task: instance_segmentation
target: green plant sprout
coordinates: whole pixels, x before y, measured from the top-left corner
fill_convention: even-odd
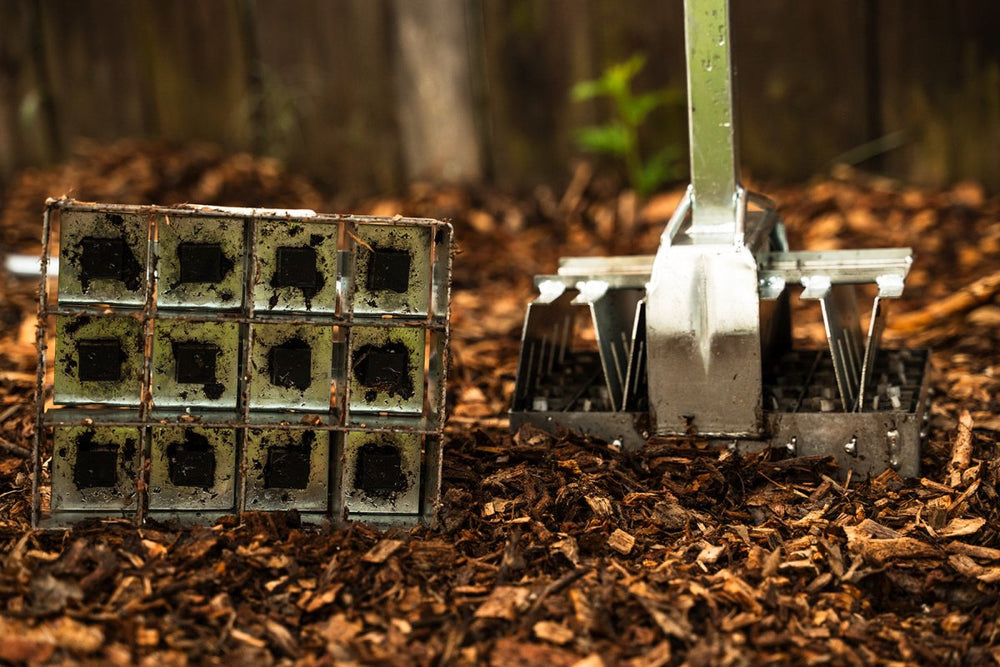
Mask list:
[[[607,123],[580,129],[575,136],[576,144],[586,152],[609,155],[623,160],[631,187],[644,196],[650,194],[663,183],[680,178],[683,174],[679,165],[682,150],[676,145],[669,145],[644,160],[639,143],[639,130],[654,109],[684,103],[683,91],[666,88],[636,95],[632,89],[633,78],[645,67],[646,57],[638,54],[625,61],[608,66],[599,79],[578,82],[572,89],[571,98],[577,102],[598,98],[608,98],[612,101],[614,117]]]

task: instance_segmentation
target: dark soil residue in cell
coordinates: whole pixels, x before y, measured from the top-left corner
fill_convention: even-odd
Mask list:
[[[369,497],[384,500],[389,500],[409,486],[407,476],[402,469],[402,460],[399,448],[391,444],[370,442],[365,444],[358,450],[354,482],[354,486]]]
[[[77,245],[69,256],[77,265],[82,292],[89,293],[92,280],[120,280],[128,291],[137,292],[143,287],[144,273],[143,267],[124,237],[99,238],[95,237],[84,237]],[[123,227],[124,221],[120,215],[108,214],[109,222],[119,228]]]
[[[170,443],[166,450],[169,478],[172,485],[179,487],[195,487],[207,490],[215,484],[216,455],[214,450],[206,436],[189,429],[185,429],[182,441]]]
[[[272,385],[285,388],[294,388],[304,392],[312,384],[312,353],[310,345],[297,336],[271,348],[268,355],[268,367],[267,371]]]
[[[264,470],[264,488],[305,489],[309,485],[311,454],[317,437],[312,431],[305,431],[297,443],[293,444],[269,447],[267,454],[267,460]]]
[[[378,346],[369,344],[362,346],[353,353],[353,370],[356,380],[365,390],[365,401],[374,402],[380,392],[392,397],[397,396],[404,400],[411,398],[415,392],[411,370],[410,351],[402,342],[394,341]]]

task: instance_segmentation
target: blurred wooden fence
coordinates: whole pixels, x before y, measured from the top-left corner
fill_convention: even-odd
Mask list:
[[[466,156],[457,175],[483,175],[509,187],[564,179],[575,151],[571,137],[578,127],[601,119],[601,105],[571,103],[567,92],[575,82],[597,76],[604,66],[639,52],[649,57],[640,86],[684,88],[681,0],[0,0],[0,184],[19,168],[64,158],[80,138],[107,141],[127,136],[214,141],[230,148],[273,154],[338,191],[360,194],[396,189],[414,172],[434,167],[434,161],[419,163],[422,151],[449,150]],[[992,0],[733,0],[742,159],[755,175],[800,180],[844,159],[930,185],[973,177],[1000,191],[1000,3]],[[428,107],[436,95],[415,84],[411,66],[425,54],[461,80],[457,95]],[[679,107],[662,112],[646,131],[650,146],[686,145],[685,111]]]

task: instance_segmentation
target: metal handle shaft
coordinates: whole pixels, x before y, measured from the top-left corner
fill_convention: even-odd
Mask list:
[[[701,237],[710,242],[716,241],[713,237],[738,237],[741,233],[738,217],[738,198],[739,184],[732,87],[733,81],[731,64],[729,18],[729,0],[684,0],[691,180],[694,193],[692,228],[688,232],[696,241]]]

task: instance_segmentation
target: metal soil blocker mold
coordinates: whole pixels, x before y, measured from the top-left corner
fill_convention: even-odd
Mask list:
[[[512,430],[529,423],[550,431],[571,429],[637,449],[651,436],[703,437],[743,451],[778,446],[793,455],[833,455],[845,474],[877,475],[890,467],[905,476],[917,476],[928,391],[928,353],[924,350],[892,350],[880,346],[890,299],[900,298],[913,257],[909,248],[870,249],[815,252],[790,250],[773,202],[739,185],[730,52],[728,0],[687,0],[684,4],[692,183],[664,231],[656,256],[562,259],[556,274],[535,277],[539,294],[527,307],[511,420]],[[816,301],[822,312],[828,345],[819,351],[792,348],[790,295],[795,290],[801,300]],[[866,284],[874,291],[867,328],[863,328],[859,300]]]
[[[439,496],[448,355],[452,228],[436,220],[327,215],[298,210],[92,204],[63,199],[48,201],[44,218],[32,523],[37,527],[59,527],[87,518],[170,519],[201,523],[245,511],[297,510],[306,521],[355,519],[404,525],[432,519]],[[50,230],[58,221],[60,233],[58,293],[48,295]],[[53,407],[46,411],[46,364],[54,365]],[[47,332],[55,327],[55,350],[47,350]]]

